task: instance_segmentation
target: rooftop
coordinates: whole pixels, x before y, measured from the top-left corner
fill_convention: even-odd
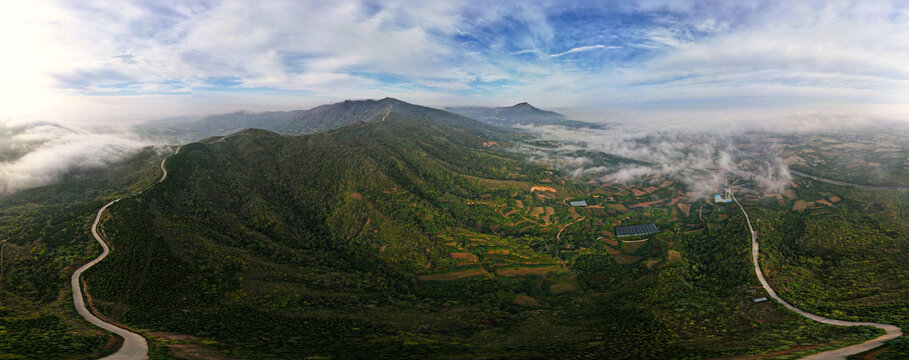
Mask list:
[[[655,224],[651,223],[645,224],[623,225],[614,227],[614,232],[617,237],[621,237],[640,236],[652,234],[659,232]]]

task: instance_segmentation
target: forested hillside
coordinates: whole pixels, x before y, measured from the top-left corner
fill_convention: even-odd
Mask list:
[[[298,358],[302,356],[450,358],[606,355],[613,358],[670,358],[775,353],[785,357],[874,336],[875,330],[821,326],[780,310],[772,303],[751,304],[749,299],[760,294],[751,273],[742,219],[735,210],[717,209],[702,216],[669,207],[632,212],[620,204],[575,209],[563,205],[571,197],[600,202],[607,197],[629,203],[676,194],[680,190],[670,181],[637,195],[623,187],[595,188],[566,181],[559,171],[526,162],[520,153],[506,151],[519,137],[457,115],[398,102],[380,118],[312,136],[282,136],[265,130],[248,130],[187,145],[168,161],[169,179],[141,195],[112,205],[102,227],[115,251],[84,276],[97,308],[112,319],[145,331],[156,358],[187,350],[243,358]],[[667,230],[647,242],[617,242],[609,230],[631,216],[647,216]],[[699,223],[697,231],[687,231],[685,223]]]
[[[162,158],[173,151],[170,147],[154,148],[149,147],[105,169],[70,174],[62,183],[26,190],[0,198],[0,242],[4,241],[0,275],[0,358],[21,359],[81,359],[98,356],[110,350],[114,343],[108,334],[92,327],[77,316],[72,306],[69,276],[75,268],[100,253],[100,248],[91,240],[88,230],[90,220],[101,205],[113,198],[137,191],[161,177],[159,165]]]

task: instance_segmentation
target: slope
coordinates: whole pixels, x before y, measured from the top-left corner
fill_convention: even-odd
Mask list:
[[[624,249],[624,259],[648,256],[648,263],[619,263],[598,238],[623,215],[607,215],[604,209],[574,209],[561,205],[566,198],[594,198],[591,187],[566,181],[558,171],[525,162],[521,155],[504,150],[516,136],[453,113],[397,102],[380,117],[327,132],[302,136],[282,136],[269,131],[252,129],[187,145],[168,161],[169,180],[138,196],[113,204],[101,225],[115,251],[83,276],[97,308],[108,317],[146,332],[151,352],[210,351],[237,358],[366,357],[423,358],[530,357],[691,358],[758,353],[780,347],[780,339],[802,339],[785,345],[789,352],[873,336],[863,329],[833,329],[804,321],[767,304],[751,306],[742,301],[753,288],[739,228],[711,222],[708,232],[667,232],[638,250]],[[684,254],[683,260],[666,260],[669,243]],[[737,226],[744,221],[741,217],[722,220]],[[673,216],[650,212],[670,223]],[[673,195],[677,188],[659,190]],[[629,202],[638,200],[625,190]]]

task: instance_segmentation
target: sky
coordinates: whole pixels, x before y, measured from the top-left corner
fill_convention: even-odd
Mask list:
[[[504,106],[526,101],[540,108],[555,109],[581,119],[597,121],[654,118],[670,121],[760,121],[769,117],[858,118],[909,119],[909,3],[902,1],[633,1],[588,3],[571,1],[204,1],[45,1],[5,1],[0,4],[0,122],[47,121],[94,126],[113,126],[172,116],[248,110],[297,109],[348,99],[392,97],[427,106],[474,105]]]

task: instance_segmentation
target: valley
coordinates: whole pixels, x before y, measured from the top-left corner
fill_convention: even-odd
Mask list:
[[[267,358],[392,356],[405,358],[446,357],[606,356],[612,358],[795,358],[860,343],[881,336],[875,328],[829,326],[803,318],[772,301],[755,301],[770,295],[755,277],[746,229],[749,219],[733,204],[714,201],[713,194],[692,193],[680,180],[653,175],[631,183],[611,183],[590,175],[569,175],[562,160],[528,158],[520,149],[554,149],[560,143],[542,142],[532,134],[499,129],[454,114],[388,99],[375,103],[377,121],[360,122],[322,133],[290,136],[252,129],[187,144],[158,164],[137,172],[158,182],[122,190],[123,198],[98,213],[96,225],[113,250],[82,275],[94,309],[108,321],[126,326],[147,340],[149,358]],[[799,177],[782,193],[762,193],[746,184],[740,188],[742,205],[761,220],[753,226],[764,234],[761,258],[779,295],[807,311],[849,321],[877,321],[906,326],[901,314],[905,278],[885,275],[886,265],[900,270],[903,250],[888,254],[886,249],[906,247],[904,225],[889,233],[871,225],[863,235],[883,236],[879,242],[817,242],[822,233],[799,235],[797,242],[815,241],[811,247],[791,244],[794,233],[772,229],[794,222],[830,221],[829,217],[863,212],[870,223],[899,223],[905,194],[839,186]],[[871,291],[823,274],[833,265],[851,272],[880,271],[877,295],[882,306],[870,313],[866,304],[823,291],[834,287],[848,294]],[[641,162],[618,156],[579,152],[572,155],[597,159],[596,166],[618,167]],[[890,263],[854,263],[856,247],[881,254]],[[653,224],[656,232],[627,236],[616,227]],[[883,356],[897,358],[906,351],[898,342],[884,348]],[[12,267],[21,273],[26,263],[16,259]],[[356,103],[343,106],[363,111]]]

